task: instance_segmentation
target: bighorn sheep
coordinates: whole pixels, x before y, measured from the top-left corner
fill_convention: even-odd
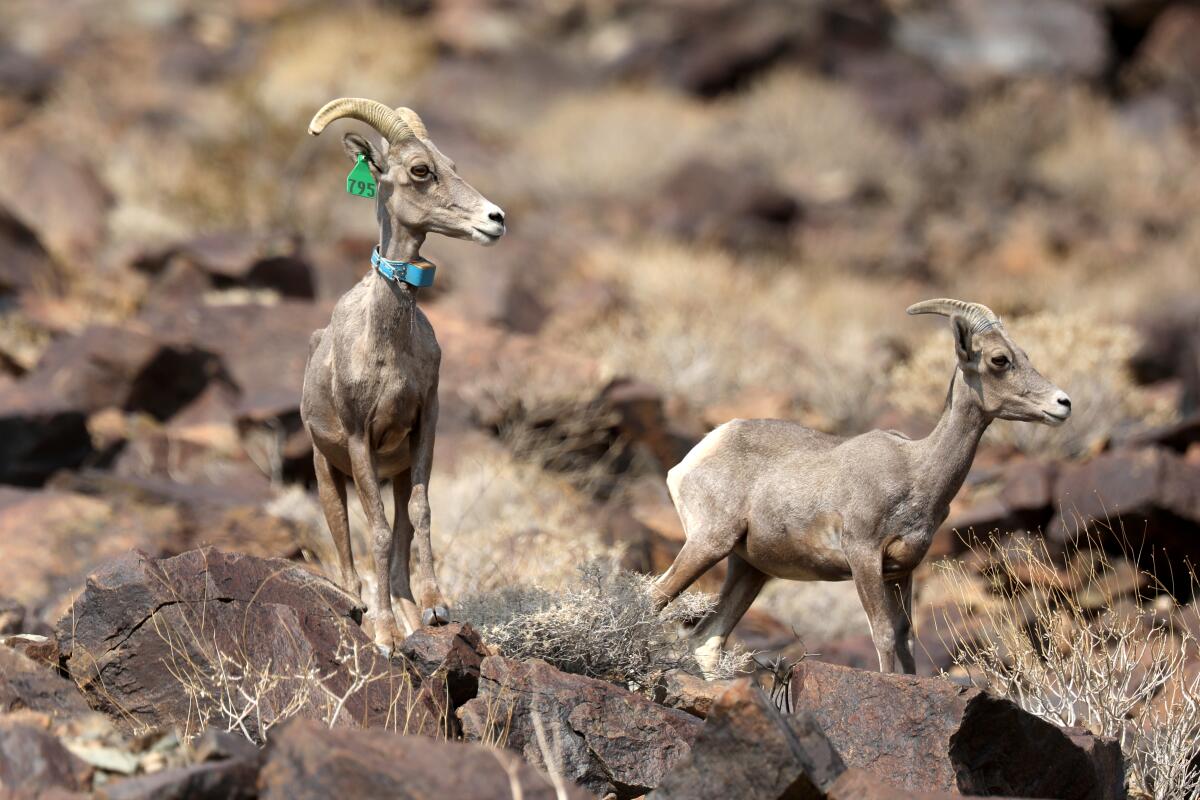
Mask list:
[[[833,436],[783,420],[733,420],[711,431],[666,477],[669,491],[685,530],[686,542],[669,569],[655,581],[660,607],[676,597],[709,568],[728,556],[727,572],[716,611],[699,623],[693,633],[697,662],[711,673],[729,634],[770,577],[798,580],[853,580],[867,616],[881,671],[894,672],[897,659],[905,673],[916,671],[910,645],[912,573],[926,553],[972,463],[979,440],[993,418],[1061,425],[1070,415],[1071,399],[1039,374],[993,312],[979,304],[939,298],[909,306],[908,314],[938,314],[950,317],[958,361],[939,423],[926,438],[914,441],[898,433],[876,430],[850,438]]]
[[[344,98],[327,103],[311,120],[308,131],[315,137],[333,121],[346,116],[367,123],[384,137],[379,149],[358,134],[346,133],[342,142],[352,161],[363,157],[378,185],[375,205],[381,236],[367,275],[343,296],[335,306],[329,326],[312,334],[302,390],[301,417],[314,445],[314,460],[320,501],[334,541],[340,582],[351,593],[360,597],[361,583],[353,565],[346,502],[346,476],[352,477],[370,526],[376,581],[374,598],[366,598],[377,646],[389,652],[399,636],[391,601],[399,603],[406,631],[448,621],[448,611],[436,581],[430,539],[430,510],[427,493],[438,413],[440,349],[429,321],[416,304],[416,289],[407,271],[428,273],[431,265],[420,258],[419,249],[430,232],[492,245],[505,233],[505,214],[457,175],[455,164],[433,145],[420,118],[411,110],[364,99]],[[391,478],[395,506],[394,523],[389,527],[381,497],[381,482]],[[422,610],[418,615],[409,575],[410,546],[415,542],[416,598]]]

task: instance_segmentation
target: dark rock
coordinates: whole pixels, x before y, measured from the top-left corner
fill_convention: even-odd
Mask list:
[[[54,790],[85,791],[90,787],[92,769],[73,755],[49,732],[34,723],[15,717],[0,717],[0,787],[18,797],[35,797]]]
[[[1056,486],[1056,505],[1063,510],[1049,525],[1046,536],[1060,548],[1077,541],[1087,533],[1110,545],[1130,545],[1147,560],[1155,559],[1160,569],[1164,563],[1181,568],[1188,575],[1186,565],[1200,558],[1200,467],[1166,448],[1148,447],[1135,449],[1124,449],[1103,453],[1087,462],[1063,464]],[[1147,538],[1143,548],[1140,540],[1120,541],[1122,536],[1139,537],[1144,530]]]
[[[4,541],[4,558],[0,560],[0,586],[27,609],[26,628],[56,621],[68,605],[67,596],[82,584],[87,571],[96,564],[138,547],[154,549],[169,548],[182,532],[181,520],[172,509],[134,506],[120,508],[108,500],[68,491],[0,488],[0,541]]]
[[[940,679],[887,674],[806,661],[798,665],[792,678],[793,706],[797,712],[810,712],[848,766],[866,769],[907,790],[1054,798],[1123,798],[1125,785],[1116,742],[1086,747],[1076,731],[1067,732],[1019,709],[1014,703]]]
[[[388,732],[357,730],[332,731],[308,720],[294,720],[273,733],[264,755],[264,765],[258,782],[262,800],[324,800],[331,797],[390,797],[405,800],[441,800],[455,798],[508,800],[518,792],[528,800],[553,800],[557,792],[546,776],[513,755],[488,747],[415,736],[399,736]],[[566,797],[581,800],[588,795],[569,785],[564,787]]]
[[[27,102],[36,103],[43,99],[56,79],[58,70],[50,64],[6,45],[0,45],[0,94],[15,96]]]
[[[684,711],[702,719],[707,717],[714,702],[735,683],[731,680],[717,680],[709,681],[677,669],[667,671],[655,688],[655,701],[663,705]]]
[[[32,231],[0,207],[0,295],[15,294],[38,286],[52,288],[61,285],[61,277],[56,270],[48,254]],[[0,78],[0,87],[4,79]]]
[[[26,619],[26,610],[23,604],[10,597],[0,597],[0,635],[16,634],[24,632],[24,626]]]
[[[110,713],[120,725],[165,726],[195,724],[197,710],[184,687],[212,681],[222,662],[252,682],[256,667],[286,678],[273,690],[263,690],[260,709],[266,726],[299,695],[304,702],[290,712],[325,719],[328,715],[326,689],[335,697],[348,697],[337,723],[402,727],[412,733],[447,731],[447,708],[438,691],[422,692],[418,675],[385,662],[359,627],[360,602],[329,582],[287,561],[255,558],[208,548],[157,561],[137,551],[108,563],[88,577],[87,586],[58,626],[65,665],[94,708]],[[251,736],[266,738],[256,717],[246,721]],[[356,673],[367,681],[356,691],[351,691]],[[325,690],[304,676],[314,670]]]
[[[756,800],[822,798],[846,767],[841,758],[822,732],[812,716],[804,713],[785,716],[777,710],[763,691],[749,679],[742,679],[719,697],[690,751],[663,780],[651,797],[656,800],[735,797]]]
[[[468,623],[454,623],[449,625],[420,629],[404,639],[398,647],[398,653],[414,665],[423,679],[437,675],[447,683],[452,705],[456,708],[475,697],[478,687],[481,661],[489,654],[478,635]]]
[[[762,249],[785,250],[790,247],[794,226],[801,220],[801,208],[796,199],[777,186],[770,178],[750,168],[704,160],[694,160],[685,164],[667,181],[649,210],[648,219],[651,225],[684,239],[721,246],[735,252]]]
[[[958,792],[937,792],[915,791],[887,783],[874,773],[859,768],[849,768],[828,788],[827,800],[950,800],[963,797]]]
[[[178,256],[207,275],[217,288],[238,287],[275,289],[281,296],[299,298],[315,298],[315,285],[312,267],[304,258],[295,240],[254,234],[242,231],[229,231],[204,235],[179,248]]]
[[[947,78],[969,84],[1042,73],[1078,78],[1096,78],[1106,69],[1109,59],[1107,34],[1098,9],[1068,0],[953,0],[899,16],[896,40],[901,47],[937,65]]]
[[[259,796],[256,784],[258,769],[257,761],[226,760],[194,764],[179,768],[165,770],[148,775],[110,782],[95,792],[95,800],[250,800]]]
[[[105,238],[108,211],[113,199],[92,169],[83,159],[49,141],[38,132],[27,126],[5,137],[0,149],[0,206],[35,235],[42,247],[67,269],[73,272],[94,267],[95,255]]]
[[[459,709],[465,737],[472,741],[495,741],[522,754],[530,762],[555,772],[597,794],[614,793],[620,798],[633,798],[654,788],[688,750],[703,724],[685,712],[662,707],[645,698],[600,680],[563,673],[537,659],[524,662],[493,655],[482,662],[478,696]],[[545,744],[540,744],[534,719],[540,720]]]
[[[0,483],[28,486],[38,486],[52,473],[58,470],[79,467],[95,453],[86,423],[86,414],[73,410],[54,407],[54,401],[39,403],[28,397],[15,398],[0,386]]]
[[[1139,80],[1165,90],[1179,100],[1195,108],[1200,101],[1200,55],[1197,51],[1196,43],[1200,34],[1200,9],[1186,3],[1175,3],[1168,6],[1155,20],[1139,46],[1131,69]]]
[[[54,718],[64,718],[88,713],[90,709],[74,684],[59,675],[52,666],[34,660],[12,648],[0,646],[0,714],[26,709],[46,714]]]

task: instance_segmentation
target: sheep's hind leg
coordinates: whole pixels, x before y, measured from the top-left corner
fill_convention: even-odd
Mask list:
[[[693,633],[692,640],[699,643],[692,651],[706,678],[712,679],[729,635],[761,591],[769,576],[751,565],[736,553],[731,553],[728,558],[727,571],[715,612],[701,622]]]

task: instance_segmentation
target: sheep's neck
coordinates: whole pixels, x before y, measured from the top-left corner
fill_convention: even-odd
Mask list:
[[[979,405],[977,397],[960,368],[956,368],[940,420],[930,434],[919,442],[920,450],[918,461],[918,484],[923,500],[935,509],[947,509],[950,502],[960,489],[970,469],[980,440],[991,420]]]
[[[377,339],[388,341],[407,340],[413,335],[417,288],[405,282],[387,280],[372,269],[372,299],[370,313],[370,328]],[[420,259],[419,251],[426,234],[405,228],[383,210],[380,203],[380,231],[379,252],[385,259],[411,262]]]

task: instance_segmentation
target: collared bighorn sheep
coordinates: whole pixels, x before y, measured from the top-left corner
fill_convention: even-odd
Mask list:
[[[897,661],[907,674],[916,671],[909,641],[913,569],[920,563],[968,472],[984,431],[995,418],[1061,425],[1071,414],[1070,398],[1036,371],[1025,354],[1007,334],[999,318],[984,305],[940,298],[911,305],[908,314],[938,314],[950,317],[958,361],[940,420],[928,437],[915,441],[895,432],[875,430],[852,438],[836,437],[783,420],[733,420],[711,431],[667,476],[668,487],[686,534],[686,542],[669,569],[655,583],[660,607],[676,597],[709,568],[728,556],[728,569],[716,611],[698,624],[693,633],[697,662],[710,673],[730,633],[770,577],[798,580],[854,580],[867,617],[882,671],[893,672]]]
[[[346,117],[366,122],[384,137],[378,149],[361,136],[346,133],[342,143],[353,161],[363,156],[378,185],[375,205],[381,233],[374,266],[335,306],[329,327],[313,332],[303,385],[301,415],[313,443],[319,497],[334,541],[341,585],[357,597],[362,585],[353,565],[346,502],[346,476],[352,477],[369,523],[376,571],[375,598],[366,598],[377,646],[389,652],[399,635],[392,607],[393,597],[400,606],[406,631],[448,621],[448,612],[435,577],[430,538],[430,511],[427,490],[431,469],[438,409],[440,349],[428,319],[415,303],[416,289],[403,274],[431,266],[418,255],[427,233],[434,232],[491,246],[505,233],[504,213],[458,176],[454,163],[433,145],[420,118],[408,108],[392,108],[372,100],[344,98],[327,103],[312,119],[308,132],[318,136],[331,121]],[[381,497],[381,482],[391,478],[395,506],[394,523],[389,527]],[[410,548],[415,541],[416,598],[422,611],[418,613],[409,577]]]

